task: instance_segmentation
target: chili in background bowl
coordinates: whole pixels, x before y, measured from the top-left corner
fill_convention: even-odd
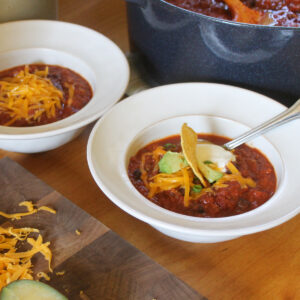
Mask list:
[[[40,64],[56,65],[70,69],[86,79],[92,88],[93,97],[83,108],[67,118],[45,125],[26,127],[20,127],[0,126],[0,148],[10,151],[29,153],[41,152],[56,148],[70,141],[79,135],[86,126],[97,119],[120,99],[127,87],[129,76],[129,68],[126,58],[120,49],[111,41],[100,33],[82,26],[64,22],[56,21],[32,20],[34,21],[19,21],[0,24],[0,71],[21,65]]]
[[[94,179],[103,192],[118,206],[126,212],[147,223],[166,235],[179,239],[192,242],[218,242],[232,239],[245,235],[269,229],[285,222],[300,212],[300,201],[298,195],[298,179],[300,175],[300,170],[294,166],[299,164],[298,143],[291,145],[300,130],[300,124],[297,120],[256,139],[250,145],[256,147],[267,156],[275,169],[277,180],[277,188],[275,194],[261,206],[249,212],[234,216],[215,218],[207,218],[187,216],[169,211],[153,203],[140,194],[131,183],[127,171],[129,160],[137,151],[150,142],[179,132],[182,123],[186,122],[198,133],[212,133],[233,138],[284,110],[284,106],[273,100],[262,95],[236,87],[209,83],[182,83],[153,88],[130,97],[116,105],[97,122],[89,138],[87,150],[87,157],[90,170]]]
[[[278,100],[287,105],[292,104],[300,95],[299,75],[300,71],[300,58],[298,54],[300,41],[300,27],[289,27],[246,24],[225,20],[202,14],[176,6],[164,0],[127,0],[128,26],[131,47],[133,52],[137,52],[141,57],[149,81],[154,85],[180,82],[199,81],[225,83],[248,88],[262,93]]]

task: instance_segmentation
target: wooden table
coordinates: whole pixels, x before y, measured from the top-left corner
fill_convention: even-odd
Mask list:
[[[159,263],[202,294],[211,299],[300,299],[300,215],[288,222],[273,229],[234,240],[216,244],[194,244],[175,240],[165,236],[146,224],[132,217],[114,205],[99,189],[90,175],[86,159],[86,145],[93,123],[76,139],[70,143],[58,149],[45,153],[28,155],[8,152],[0,150],[0,158],[8,156],[20,164],[113,230],[125,239]],[[121,0],[61,0],[59,11],[60,19],[66,21],[80,24],[95,29],[107,36],[120,46],[123,51],[128,51],[128,41],[125,2]]]

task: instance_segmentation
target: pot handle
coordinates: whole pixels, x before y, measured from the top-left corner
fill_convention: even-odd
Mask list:
[[[127,2],[136,4],[140,6],[145,7],[146,5],[146,1],[148,0],[124,0]]]

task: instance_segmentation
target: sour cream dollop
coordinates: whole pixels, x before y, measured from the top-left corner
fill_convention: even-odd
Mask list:
[[[231,161],[235,161],[235,157],[233,153],[229,151],[226,150],[220,146],[210,143],[198,143],[196,149],[196,157],[198,162],[201,162],[210,161],[216,164],[221,171],[225,171],[226,169],[226,165]]]

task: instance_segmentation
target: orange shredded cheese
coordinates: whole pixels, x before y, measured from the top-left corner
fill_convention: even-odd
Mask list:
[[[187,168],[182,168],[184,169],[181,169],[183,175],[184,185],[184,191],[185,189],[184,198],[184,206],[187,207],[188,207],[189,203],[189,199],[190,199],[189,195],[190,191],[190,178],[188,173]]]
[[[58,276],[63,276],[65,273],[65,271],[62,271],[54,273]]]
[[[11,228],[13,227],[6,228],[0,227],[0,291],[5,286],[11,282],[22,279],[33,279],[32,263],[31,258],[37,253],[42,253],[49,264],[49,270],[51,271],[50,265],[52,256],[49,248],[50,242],[43,243],[42,236],[39,234],[36,240],[27,236],[32,233],[38,233],[40,230],[33,228]],[[30,250],[19,252],[17,246],[18,241],[26,242],[33,247]],[[45,279],[49,278],[44,272],[40,272]]]
[[[48,262],[48,266],[50,271],[53,272],[52,268],[51,267],[52,253],[49,248],[50,242],[47,242],[43,244],[43,240],[41,235],[39,235],[36,241],[32,238],[28,238],[27,241],[29,244],[33,246],[32,253],[34,254],[38,252],[40,252]]]
[[[76,235],[79,235],[77,236],[81,235],[81,232],[80,231],[76,229],[75,231]]]
[[[4,125],[8,126],[12,124],[17,120],[24,119],[30,123],[30,121],[40,120],[43,114],[48,118],[52,118],[56,116],[56,109],[60,109],[62,106],[63,96],[63,92],[54,86],[51,81],[47,78],[48,74],[48,66],[43,70],[35,71],[35,73],[30,73],[28,64],[26,67],[13,77],[7,77],[1,80],[0,81],[0,112],[3,112],[9,115],[11,119]],[[68,92],[73,95],[74,91]]]
[[[175,188],[181,187],[189,189],[190,186],[193,186],[192,179],[193,181],[193,175],[192,171],[189,166],[185,168],[180,170],[180,171],[170,174],[164,173],[160,173],[154,176],[150,179],[149,186],[149,192],[148,197],[152,197],[157,193]]]
[[[148,176],[147,172],[145,169],[145,167],[146,157],[150,155],[155,161],[155,165],[158,170],[158,163],[159,159],[167,152],[162,148],[164,147],[159,146],[152,152],[147,152],[142,155],[141,160],[141,164],[140,168],[141,172],[141,178],[146,187],[149,189]]]
[[[225,174],[222,178],[217,181],[215,185],[218,186],[218,185],[222,185],[227,181],[238,181],[242,188],[244,188],[248,186],[251,187],[255,187],[256,185],[256,184],[252,178],[247,178],[243,177],[239,170],[238,170],[234,164],[230,161],[227,165],[227,167],[231,173],[232,174]]]
[[[36,213],[40,210],[44,210],[54,214],[57,212],[55,210],[51,208],[46,206],[42,206],[36,209],[31,201],[24,201],[20,203],[19,202],[19,206],[24,206],[26,207],[28,211],[26,212],[10,214],[0,211],[0,216],[2,216],[6,218],[14,220],[15,219],[19,220],[22,217],[30,215]]]
[[[21,279],[33,279],[32,273],[32,264],[31,260],[34,255],[40,252],[48,262],[48,269],[52,272],[51,266],[52,254],[51,250],[49,248],[50,242],[43,243],[43,239],[41,235],[38,235],[37,239],[28,236],[32,233],[39,233],[39,229],[24,227],[26,228],[16,228],[10,227],[6,228],[0,227],[0,290],[9,283]],[[31,201],[24,201],[18,204],[27,208],[27,212],[11,214],[5,213],[0,211],[0,215],[6,218],[13,219],[20,219],[22,217],[36,213],[40,210],[45,210],[51,213],[56,213],[55,210],[46,206],[42,206],[36,209],[34,205]],[[17,251],[17,242],[26,242],[33,247],[29,250],[21,252]],[[37,275],[48,280],[50,279],[48,275],[43,272],[41,272]]]
[[[48,281],[50,281],[50,277],[44,272],[39,272],[37,275],[38,278],[43,278]]]
[[[45,206],[42,206],[38,208],[38,211],[42,210],[47,211],[53,214],[56,214],[56,211],[53,209],[49,207]]]
[[[229,163],[228,161],[227,167],[232,174],[240,174],[239,170],[236,168],[234,164],[230,161]]]
[[[214,184],[214,187],[218,188],[222,187],[226,186],[226,182],[231,181],[238,181],[242,188],[244,188],[248,186],[251,187],[255,187],[256,185],[256,183],[250,178],[246,178],[244,177],[240,174],[226,174]]]

